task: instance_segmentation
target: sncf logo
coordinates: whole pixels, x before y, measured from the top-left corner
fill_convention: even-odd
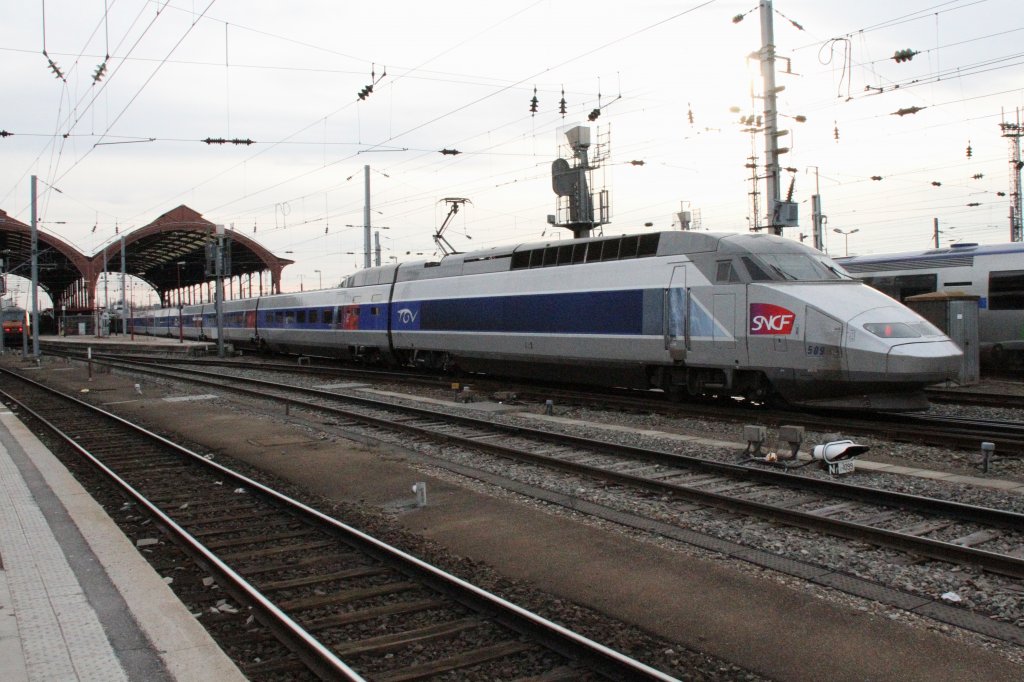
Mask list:
[[[750,321],[749,334],[754,335],[789,335],[792,331],[795,319],[795,314],[789,310],[778,305],[763,303],[751,303],[750,308]]]

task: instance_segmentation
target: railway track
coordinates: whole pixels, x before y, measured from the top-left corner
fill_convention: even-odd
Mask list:
[[[391,431],[399,431],[426,440],[461,446],[572,474],[591,477],[661,495],[666,494],[698,504],[751,515],[794,526],[863,541],[939,560],[978,565],[1005,575],[1024,579],[1024,515],[801,475],[792,470],[737,464],[628,446],[481,419],[323,390],[182,368],[167,370],[125,363],[131,370],[206,384],[333,415],[341,427],[360,425]]]
[[[596,393],[549,386],[510,386],[493,380],[473,378],[472,382],[496,390],[511,390],[524,399],[545,400],[550,399],[567,404],[594,405],[607,408],[746,423],[753,419],[774,427],[797,421],[808,429],[825,432],[839,431],[854,435],[978,452],[981,442],[992,442],[1000,456],[1024,456],[1024,426],[1018,421],[1001,421],[912,414],[893,414],[877,413],[867,420],[858,413],[810,413],[799,411],[770,409],[729,400],[714,402],[672,403],[659,394],[655,397],[637,397],[635,391],[603,391]],[[126,358],[120,355],[96,355],[97,362],[135,362],[153,366],[190,366],[235,368],[370,381],[402,382],[436,388],[450,384],[450,380],[432,375],[343,368],[322,365],[304,366],[291,363],[208,360],[199,361],[162,358]],[[948,395],[949,402],[961,395],[966,404],[1006,407],[1024,407],[1024,397],[1000,396],[994,399],[973,394],[935,389],[935,396]]]
[[[290,406],[332,416],[329,423],[346,431],[366,431],[385,440],[398,430],[402,444],[443,442],[446,452],[454,446],[560,472],[567,476],[636,491],[636,495],[676,500],[673,513],[723,513],[783,524],[830,536],[897,550],[905,557],[896,563],[917,563],[929,559],[970,565],[1019,579],[1024,577],[1024,515],[848,484],[790,471],[697,458],[523,428],[328,391],[185,369],[170,370],[132,365],[131,371],[215,386]],[[551,494],[534,486],[522,486],[502,476],[495,479],[477,469],[427,457],[432,463],[563,506],[679,540],[886,603],[1017,644],[1024,644],[1024,628],[992,619],[987,616],[879,585],[833,568],[820,568],[713,536],[705,536],[667,524],[602,508],[570,495]],[[497,469],[505,473],[511,468],[502,464]],[[881,561],[893,561],[891,556],[882,554]]]
[[[975,392],[961,389],[957,390],[930,388],[926,392],[930,401],[936,403],[966,405],[982,407],[1017,409],[1024,409],[1024,396],[1011,393],[1005,393]]]
[[[438,678],[470,671],[480,679],[500,677],[499,670],[516,670],[519,676],[550,680],[603,679],[669,680],[673,678],[511,604],[235,472],[107,412],[21,377],[5,393],[5,400],[49,428],[128,496],[126,504],[148,517],[216,579],[193,586],[193,605],[229,635],[220,639],[228,651],[234,650],[243,673],[252,679],[303,678],[400,681]],[[151,538],[142,544],[151,550],[161,543]]]

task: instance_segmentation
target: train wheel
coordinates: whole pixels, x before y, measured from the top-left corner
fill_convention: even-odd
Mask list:
[[[704,382],[702,377],[697,370],[688,370],[686,379],[687,381],[686,385],[687,393],[692,397],[700,396],[704,390]]]
[[[1007,360],[1007,355],[1003,347],[999,344],[995,344],[990,351],[990,357],[993,365],[998,369],[1002,369]]]
[[[771,388],[763,374],[758,373],[745,391],[744,396],[747,400],[754,402],[763,402],[770,395]]]

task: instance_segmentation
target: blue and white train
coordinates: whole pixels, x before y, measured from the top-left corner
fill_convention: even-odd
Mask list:
[[[824,254],[787,239],[766,235],[663,232],[527,244],[445,256],[438,262],[411,262],[366,269],[346,278],[340,288],[226,301],[223,316],[224,340],[238,346],[391,364],[488,373],[508,377],[533,377],[665,390],[674,394],[740,396],[759,401],[777,397],[792,404],[832,408],[921,409],[927,405],[922,388],[954,376],[961,354],[953,342],[916,313],[851,277]],[[189,338],[217,338],[213,304],[184,307],[181,325]],[[132,321],[137,333],[178,335],[178,309],[138,312]]]
[[[961,293],[979,297],[978,334],[982,359],[1000,367],[1024,367],[1024,243],[1006,243],[997,245],[955,244],[950,247],[894,254],[862,256],[835,259],[849,272],[871,286],[901,302],[914,295],[936,292]]]

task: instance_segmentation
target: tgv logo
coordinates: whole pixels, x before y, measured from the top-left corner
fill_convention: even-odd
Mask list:
[[[778,305],[762,303],[751,303],[750,308],[750,324],[749,333],[753,335],[789,335],[792,331],[795,319],[795,314],[789,310]]]
[[[403,308],[396,311],[398,317],[400,322],[407,325],[413,323],[416,319],[418,311],[414,311],[408,308]]]

